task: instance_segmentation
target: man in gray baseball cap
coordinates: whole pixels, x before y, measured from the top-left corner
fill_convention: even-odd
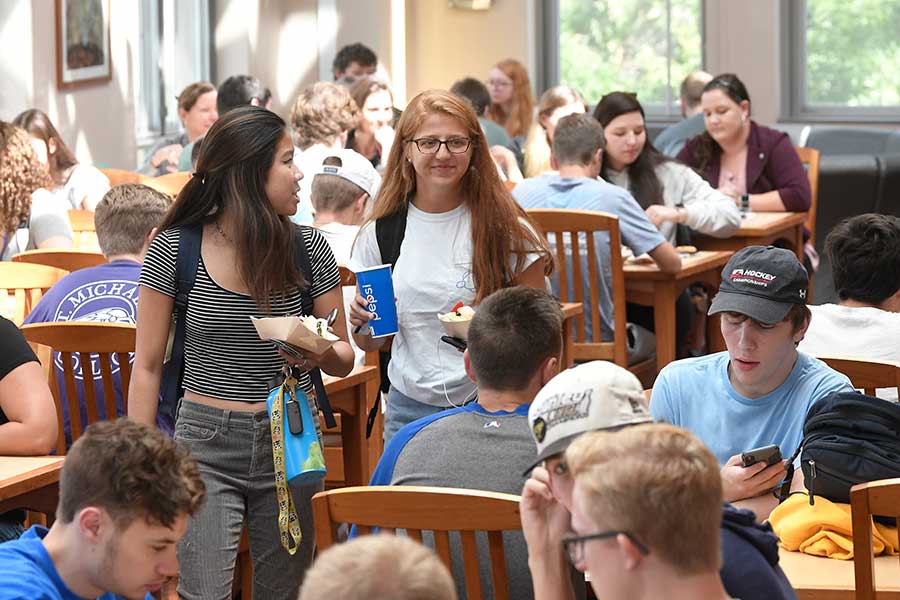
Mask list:
[[[570,444],[583,433],[602,430],[611,431],[649,422],[651,418],[641,384],[633,374],[611,362],[595,361],[565,370],[547,383],[536,396],[529,409],[528,418],[537,451],[532,472],[523,489],[520,505],[523,530],[528,548],[528,561],[533,580],[535,597],[544,600],[569,600],[576,596],[570,580],[562,539],[570,529],[571,494],[574,482],[563,455]],[[749,600],[787,600],[797,598],[779,565],[777,540],[769,526],[755,523],[753,513],[725,505],[722,516],[720,545],[722,557],[720,575],[726,590],[731,596]]]
[[[793,252],[771,246],[750,246],[737,251],[723,269],[719,291],[710,306],[709,315],[721,314],[721,331],[728,351],[671,363],[661,371],[653,388],[651,410],[653,418],[689,429],[708,446],[722,466],[724,500],[753,510],[760,519],[765,519],[778,502],[770,492],[785,476],[784,462],[743,464],[741,453],[771,445],[778,446],[782,456],[790,456],[799,445],[807,411],[816,400],[835,391],[852,390],[849,380],[820,361],[796,350],[809,325],[810,312],[806,305],[809,277]]]

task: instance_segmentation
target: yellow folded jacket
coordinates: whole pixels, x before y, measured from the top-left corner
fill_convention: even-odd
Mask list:
[[[795,493],[773,511],[769,517],[769,521],[782,546],[788,550],[801,552],[813,555],[845,560],[851,560],[853,556],[851,513],[850,504],[833,502],[820,496],[814,496],[815,503],[811,506],[806,494]],[[874,555],[878,556],[882,554],[898,555],[898,528],[874,523],[873,541]]]

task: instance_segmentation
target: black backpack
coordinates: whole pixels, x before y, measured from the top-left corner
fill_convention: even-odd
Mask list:
[[[176,293],[174,301],[173,314],[175,321],[175,330],[170,359],[164,366],[162,381],[162,400],[158,410],[174,422],[177,415],[178,400],[183,396],[183,374],[186,316],[190,291],[193,287],[200,255],[202,232],[202,225],[180,226],[178,255],[176,261]],[[303,312],[308,315],[313,314],[314,300],[309,292],[313,281],[313,274],[302,232],[302,225],[294,230],[294,260],[297,268],[309,287],[302,292],[302,302]],[[317,403],[324,417],[327,428],[337,427],[333,411],[327,397],[322,378],[321,371],[317,368],[308,373],[315,389]]]
[[[815,494],[835,502],[850,503],[850,488],[856,484],[890,478],[900,477],[900,405],[889,401],[855,392],[835,392],[815,402],[808,411],[803,430],[803,440],[788,464],[787,475],[779,497],[785,499],[794,470],[793,463],[799,453],[811,504]]]

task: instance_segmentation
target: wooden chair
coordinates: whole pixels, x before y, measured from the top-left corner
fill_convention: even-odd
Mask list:
[[[172,197],[175,198],[191,177],[190,172],[175,172],[147,179],[142,183]]]
[[[340,277],[342,286],[357,286],[356,278],[356,274],[347,267],[339,264]]]
[[[7,304],[0,306],[0,313],[6,316],[19,326],[45,292],[68,273],[68,271],[50,266],[15,262],[0,262],[0,301]]]
[[[109,168],[98,168],[109,180],[110,187],[126,183],[144,183],[147,177],[139,173],[125,170]]]
[[[71,271],[97,266],[107,262],[106,258],[100,253],[86,250],[58,249],[39,249],[30,250],[17,254],[12,257],[13,262],[45,265]]]
[[[97,251],[99,251],[99,242],[96,234],[94,220],[94,212],[92,211],[77,209],[70,209],[68,213],[74,236],[73,243],[75,249]]]
[[[406,529],[408,537],[421,542],[423,531],[434,531],[436,553],[448,569],[452,569],[449,531],[460,532],[463,566],[467,596],[471,600],[480,600],[483,596],[480,579],[478,549],[476,543],[476,531],[483,531],[487,533],[494,595],[495,600],[509,600],[509,583],[505,559],[502,531],[521,530],[518,496],[492,492],[447,488],[410,486],[372,486],[368,487],[349,487],[316,494],[312,500],[318,551],[324,550],[336,543],[336,526],[341,523],[357,524],[360,534],[368,534],[374,526],[380,528],[382,532],[394,533],[395,529]]]
[[[618,218],[610,214],[591,211],[551,209],[531,209],[527,211],[555,247],[556,271],[559,283],[558,294],[561,302],[579,302],[583,304],[585,313],[591,315],[591,342],[585,336],[584,316],[576,317],[574,327],[574,357],[576,361],[611,360],[623,367],[628,367],[626,348],[626,311],[623,264]],[[613,321],[613,341],[601,342],[601,322],[599,306],[599,280],[600,266],[597,261],[595,233],[608,231],[610,248],[610,261],[609,270],[612,279]],[[587,261],[587,282],[581,262]],[[584,288],[589,288],[589,298],[585,297]],[[569,281],[568,266],[571,266],[571,282]]]
[[[799,146],[795,148],[802,164],[806,168],[811,190],[811,201],[807,216],[806,227],[810,234],[810,242],[815,244],[816,219],[818,198],[819,165],[820,157],[820,153],[817,149]]]
[[[833,369],[847,376],[855,388],[863,390],[866,395],[875,396],[877,388],[895,388],[900,395],[900,363],[894,362],[842,357],[822,357],[817,357]]]
[[[87,426],[100,420],[97,403],[102,402],[107,416],[117,416],[112,359],[114,355],[118,362],[123,401],[126,406],[131,367],[129,354],[135,351],[135,326],[130,324],[99,324],[98,323],[72,322],[28,324],[21,327],[22,334],[30,343],[45,346],[60,354],[72,442],[76,441]],[[59,428],[56,452],[59,456],[66,454],[66,444],[60,386],[54,360],[44,362],[50,388],[56,402]],[[76,380],[76,369],[73,365],[74,355],[78,356],[78,373],[81,377],[88,422],[82,424]],[[94,389],[95,376],[91,368],[85,369],[84,365],[92,365],[91,354],[97,354],[103,390],[102,397],[98,398]]]
[[[873,525],[871,517],[874,515],[900,518],[900,479],[889,479],[854,485],[851,489],[851,510],[856,600],[875,600],[882,597],[881,593],[876,595],[872,529]]]

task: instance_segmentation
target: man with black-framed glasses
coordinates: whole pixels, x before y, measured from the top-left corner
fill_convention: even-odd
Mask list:
[[[698,438],[685,430],[665,424],[643,424],[612,432],[602,431],[587,433],[575,440],[566,451],[565,458],[574,479],[572,494],[571,535],[562,540],[568,555],[577,568],[588,574],[596,596],[607,600],[694,599],[725,600],[730,598],[719,576],[719,510],[722,503],[722,483],[717,460]]]

